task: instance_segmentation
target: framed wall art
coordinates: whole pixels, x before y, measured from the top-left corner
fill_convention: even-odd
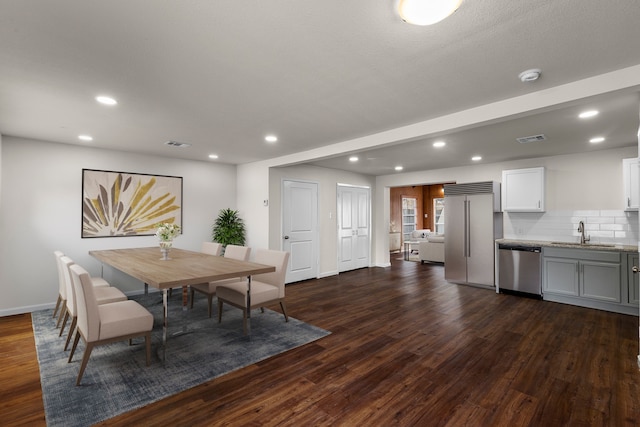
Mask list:
[[[182,177],[142,174],[100,170],[82,169],[82,238],[133,236],[155,235],[157,223],[172,223],[182,226]]]

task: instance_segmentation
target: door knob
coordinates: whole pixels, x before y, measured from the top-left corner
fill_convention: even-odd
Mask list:
[[[632,272],[634,273],[638,273],[640,270],[640,268],[637,266],[633,266],[632,268]]]
[[[289,239],[289,237],[290,236],[286,235],[284,237],[285,241],[287,239]]]

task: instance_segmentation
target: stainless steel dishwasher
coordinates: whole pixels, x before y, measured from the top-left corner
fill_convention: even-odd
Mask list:
[[[500,243],[498,247],[499,256],[498,281],[500,291],[519,293],[540,298],[542,294],[541,271],[541,247],[504,243]]]

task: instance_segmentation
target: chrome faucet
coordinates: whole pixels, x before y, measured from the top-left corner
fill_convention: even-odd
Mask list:
[[[590,241],[590,236],[585,236],[585,230],[584,223],[583,221],[579,221],[579,223],[577,231],[580,233],[581,233],[580,240],[580,244],[584,244],[589,241]]]

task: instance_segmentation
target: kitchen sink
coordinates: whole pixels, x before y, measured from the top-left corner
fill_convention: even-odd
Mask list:
[[[586,243],[582,244],[577,242],[551,242],[551,244],[575,247],[586,248],[590,248],[606,247],[608,248],[617,246],[615,244],[599,243]]]

